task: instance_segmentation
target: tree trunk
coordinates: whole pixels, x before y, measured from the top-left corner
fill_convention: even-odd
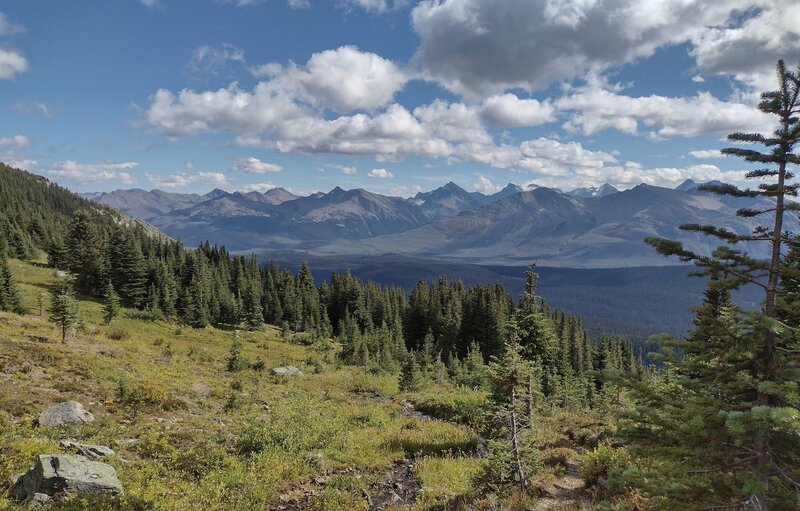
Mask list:
[[[516,463],[517,473],[521,486],[525,487],[527,483],[524,472],[521,453],[520,451],[518,437],[518,429],[516,411],[516,393],[512,387],[511,398],[511,434],[512,448]]]

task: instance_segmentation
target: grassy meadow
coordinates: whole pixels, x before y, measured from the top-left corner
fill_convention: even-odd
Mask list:
[[[283,339],[279,330],[270,326],[254,332],[186,328],[166,323],[132,319],[126,310],[108,327],[102,322],[102,304],[95,300],[80,299],[82,325],[62,345],[57,329],[47,321],[48,286],[55,274],[42,263],[11,262],[28,314],[0,313],[0,481],[29,469],[38,454],[63,452],[57,441],[67,438],[110,446],[117,453],[104,461],[114,466],[126,491],[120,500],[82,498],[43,506],[56,509],[157,509],[161,510],[272,509],[366,509],[393,484],[392,469],[405,459],[410,472],[403,481],[406,502],[389,502],[387,509],[440,509],[465,505],[492,510],[497,498],[477,491],[476,482],[485,462],[478,454],[486,421],[486,393],[442,384],[409,394],[398,392],[397,374],[368,374],[356,367],[339,365],[334,341],[304,346],[299,338]],[[543,469],[537,479],[544,489],[577,455],[570,430],[597,422],[588,416],[542,417],[537,441]],[[79,401],[97,418],[94,423],[58,428],[36,427],[39,412],[66,399]],[[241,371],[228,371],[228,359],[235,334],[241,342]],[[299,367],[305,376],[293,378],[270,376],[270,368],[287,364]],[[526,496],[515,501],[511,495],[512,508],[557,509]],[[0,509],[16,509],[18,505],[2,496]],[[580,509],[589,504],[570,502],[561,509]],[[434,418],[420,417],[408,403]]]

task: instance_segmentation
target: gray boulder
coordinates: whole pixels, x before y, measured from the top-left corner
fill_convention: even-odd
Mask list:
[[[56,405],[42,412],[39,417],[39,426],[54,427],[69,424],[88,423],[94,421],[94,416],[89,412],[79,403],[75,401],[67,401]]]
[[[114,452],[111,448],[102,445],[86,444],[81,443],[71,440],[60,440],[59,445],[64,449],[69,450],[86,457],[93,459],[97,459],[114,454]]]
[[[299,376],[303,376],[303,373],[296,367],[286,365],[288,366],[281,366],[273,368],[270,372],[271,375],[278,376],[287,376],[292,377]]]
[[[90,460],[82,456],[53,454],[40,455],[34,467],[26,473],[17,479],[11,491],[12,496],[19,501],[45,502],[51,499],[61,499],[71,494],[90,493],[106,493],[116,495],[123,493],[123,489],[114,468],[108,464]]]

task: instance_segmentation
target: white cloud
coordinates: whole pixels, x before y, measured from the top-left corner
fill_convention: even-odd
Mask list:
[[[384,105],[390,102],[395,94],[405,85],[407,78],[402,70],[396,64],[374,53],[363,52],[354,46],[343,46],[337,49],[314,53],[303,67],[289,66],[285,71],[285,79],[294,84],[299,84],[306,93],[306,100],[319,105],[329,107],[340,112],[347,112],[355,110],[370,110]]]
[[[473,183],[473,190],[482,193],[489,195],[495,193],[501,189],[502,189],[502,186],[494,184],[487,176],[480,175],[475,183]]]
[[[534,99],[521,99],[513,94],[509,94],[497,95],[485,99],[481,108],[481,116],[493,125],[504,128],[528,126],[534,126],[556,120],[555,109],[550,102],[540,102]]]
[[[26,58],[20,53],[15,50],[0,48],[0,79],[13,79],[16,75],[24,73],[28,70],[29,64]]]
[[[31,139],[24,135],[19,134],[9,137],[0,137],[0,148],[3,148],[12,150],[25,148],[30,146],[32,143]]]
[[[342,174],[347,175],[354,175],[358,172],[355,166],[340,166],[339,168]]]
[[[19,102],[12,105],[12,109],[16,112],[20,114],[30,114],[39,113],[43,115],[44,117],[49,118],[51,117],[51,113],[49,108],[47,104],[42,102],[25,103]]]
[[[587,85],[572,90],[555,102],[556,107],[563,112],[572,112],[564,127],[569,131],[578,131],[590,135],[606,129],[613,129],[630,134],[639,134],[642,129],[653,138],[687,137],[702,135],[722,135],[737,131],[750,131],[769,132],[773,123],[769,117],[756,108],[746,104],[722,101],[707,92],[701,92],[692,97],[668,97],[655,95],[635,97],[620,94],[621,87],[607,84],[597,77],[590,77]]]
[[[592,69],[603,69],[652,55],[657,48],[698,38],[712,26],[724,25],[735,10],[755,4],[758,0],[620,0],[613,2],[594,0],[424,0],[412,10],[412,25],[422,39],[414,60],[428,78],[438,81],[454,92],[479,97],[517,87],[528,90],[544,88],[552,82],[577,77]]]
[[[237,187],[238,190],[244,192],[250,192],[254,191],[263,193],[267,191],[278,187],[271,182],[264,182],[262,183],[254,183],[241,186]]]
[[[168,188],[172,189],[177,188],[200,184],[216,187],[220,187],[227,186],[229,183],[226,176],[222,173],[216,172],[199,172],[195,173],[179,172],[167,175],[163,175],[146,174],[147,177],[151,184],[160,188]]]
[[[383,168],[374,168],[367,174],[369,177],[383,179],[390,179],[395,176],[389,171]]]
[[[422,122],[426,128],[430,130],[431,134],[447,142],[456,142],[463,141],[477,143],[491,143],[492,139],[481,122],[479,111],[476,107],[470,106],[460,103],[448,103],[438,99],[427,105],[417,107],[414,111],[414,116]]]
[[[249,157],[247,158],[241,158],[236,160],[233,165],[233,170],[259,174],[280,172],[284,170],[283,166],[273,163],[263,162],[259,159],[254,157]]]
[[[244,63],[244,52],[232,44],[227,43],[223,43],[218,45],[205,45],[198,47],[193,51],[188,67],[189,71],[196,74],[201,74],[214,76],[218,76],[226,72],[230,62]]]
[[[720,150],[715,149],[711,150],[698,150],[690,151],[689,155],[695,158],[704,159],[718,158],[722,158],[726,157]]]
[[[165,89],[158,90],[153,96],[146,114],[149,123],[171,137],[206,132],[228,131],[238,133],[259,133],[270,127],[290,119],[306,115],[306,109],[294,103],[292,99],[268,82],[261,82],[250,92],[240,90],[235,84],[215,91],[197,92],[185,88],[176,95]]]
[[[149,8],[152,8],[158,6],[160,2],[160,0],[140,0],[142,4]]]
[[[362,8],[368,11],[374,11],[379,13],[383,13],[387,11],[389,7],[387,0],[344,0],[345,3],[357,6]]]
[[[6,36],[15,34],[25,32],[25,28],[10,21],[4,13],[0,12],[0,36]]]
[[[27,169],[33,172],[40,173],[58,180],[66,180],[81,184],[85,184],[116,180],[124,184],[131,184],[136,181],[130,172],[138,167],[139,162],[118,162],[84,163],[73,160],[65,160],[46,165],[40,165],[34,161],[28,161]]]
[[[307,153],[331,153],[355,155],[374,155],[385,161],[397,161],[412,153],[431,157],[446,156],[452,153],[452,147],[444,140],[431,136],[431,130],[400,105],[392,104],[383,112],[373,117],[362,114],[341,117],[331,120],[310,116],[291,119],[272,127],[271,138],[266,139],[256,136],[239,136],[236,140],[239,145],[265,148],[284,152]]]
[[[690,53],[696,60],[699,67],[710,74],[731,74],[753,88],[755,93],[776,88],[774,66],[778,59],[784,58],[790,66],[796,64],[800,58],[800,10],[796,2],[784,0],[763,0],[749,3],[756,7],[743,22],[734,21],[723,24],[718,24],[696,34],[692,39],[692,46]]]
[[[310,0],[288,0],[288,5],[293,9],[297,9],[308,8],[312,5],[311,4]]]
[[[402,185],[390,188],[389,193],[394,196],[411,197],[422,191],[422,187],[419,185],[412,185],[408,186]]]

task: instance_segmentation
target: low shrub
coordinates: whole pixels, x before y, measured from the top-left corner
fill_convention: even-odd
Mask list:
[[[607,443],[602,443],[592,450],[585,453],[582,458],[580,465],[581,474],[587,485],[591,487],[598,487],[604,491],[609,477],[612,473],[624,471],[629,465],[631,460],[630,455],[626,448],[622,447],[618,448],[612,446]]]
[[[130,339],[131,335],[128,330],[118,326],[116,326],[107,329],[105,333],[106,337],[112,340],[116,340],[118,341]]]

